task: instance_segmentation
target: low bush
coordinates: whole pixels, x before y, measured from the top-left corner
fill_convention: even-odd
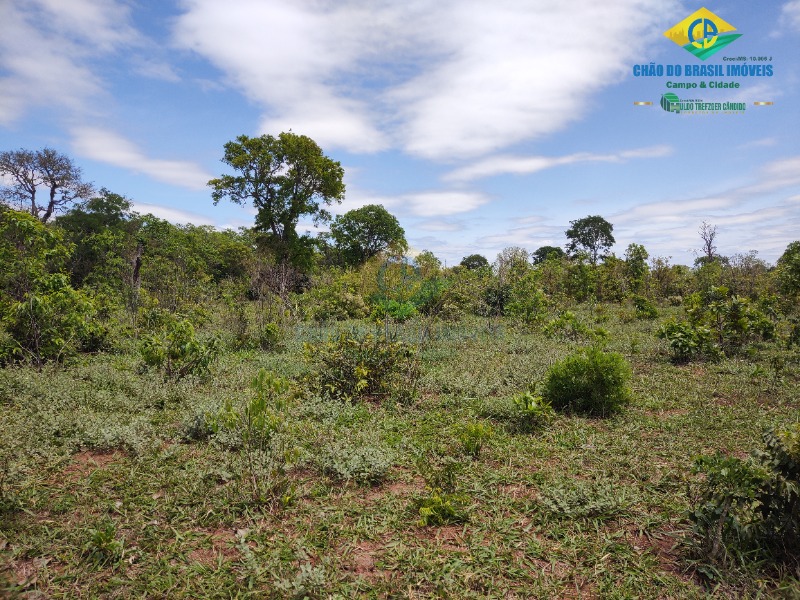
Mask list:
[[[717,578],[720,568],[726,569],[749,565],[790,567],[796,569],[800,566],[800,424],[795,424],[781,431],[769,430],[762,436],[767,448],[746,460],[720,455],[699,457],[695,462],[695,472],[703,474],[705,478],[689,516],[693,524],[692,537],[689,542],[693,557],[697,562],[700,572],[713,579]]]
[[[188,375],[207,376],[211,365],[218,357],[221,350],[221,344],[217,338],[212,338],[205,342],[201,341],[195,333],[194,327],[187,319],[173,318],[158,333],[144,336],[140,346],[140,352],[146,366],[161,369],[167,378],[180,379]]]
[[[574,354],[551,366],[546,375],[543,387],[543,398],[557,410],[586,414],[594,416],[606,416],[618,411],[629,401],[630,394],[627,383],[631,377],[631,368],[620,353],[612,352],[605,352],[595,347]]]
[[[407,401],[415,397],[419,373],[416,350],[412,345],[399,341],[392,341],[383,336],[365,335],[353,331],[343,333],[325,343],[316,345],[306,344],[306,361],[315,366],[315,371],[308,379],[311,386],[324,396],[335,399],[349,401],[368,397],[389,398],[399,401]]]

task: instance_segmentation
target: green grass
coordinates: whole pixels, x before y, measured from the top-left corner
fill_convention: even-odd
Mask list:
[[[718,450],[741,457],[759,448],[762,430],[798,420],[798,356],[766,345],[751,357],[675,365],[654,333],[671,309],[655,321],[620,319],[617,308],[608,307],[600,325],[611,333],[607,349],[622,353],[633,367],[631,403],[607,420],[559,414],[542,430],[524,431],[506,416],[511,397],[539,385],[550,365],[582,347],[582,342],[515,330],[506,323],[496,329],[481,320],[436,325],[421,352],[422,372],[419,400],[409,405],[365,403],[343,404],[303,395],[285,411],[284,441],[293,449],[285,465],[293,492],[281,502],[255,504],[234,443],[203,434],[204,417],[221,410],[227,399],[239,404],[252,397],[249,382],[261,367],[296,381],[303,375],[302,342],[324,339],[334,330],[301,324],[282,353],[228,352],[212,369],[212,378],[166,382],[154,372],[141,374],[135,353],[86,357],[66,368],[0,370],[0,466],[5,477],[0,505],[0,596],[27,598],[123,597],[316,598],[339,597],[488,598],[663,598],[754,597],[796,584],[790,574],[754,572],[706,586],[693,574],[680,543],[689,524],[685,516],[698,481],[691,471],[693,456]],[[435,526],[421,526],[419,508],[438,486],[458,496],[466,518]],[[477,449],[464,443],[465,426],[481,423],[491,430]],[[419,341],[420,325],[412,321],[398,328],[400,338]],[[789,361],[776,380],[769,359],[778,352]],[[584,310],[577,315],[592,327],[596,315]],[[448,464],[458,472],[448,480]]]

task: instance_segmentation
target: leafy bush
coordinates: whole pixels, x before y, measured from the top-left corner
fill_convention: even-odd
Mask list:
[[[631,368],[620,353],[606,352],[593,347],[575,354],[551,366],[546,375],[543,387],[543,398],[557,410],[563,410],[597,416],[605,416],[620,410],[629,400],[630,393],[627,384],[631,376]]]
[[[433,526],[457,523],[466,523],[469,519],[466,496],[456,490],[459,475],[463,469],[463,464],[453,457],[445,456],[437,456],[429,453],[418,460],[418,467],[427,484],[425,495],[414,499],[411,506],[419,516],[418,526]]]
[[[97,528],[89,529],[89,539],[84,546],[84,554],[86,559],[98,567],[101,567],[114,564],[120,561],[123,556],[124,550],[124,544],[122,540],[117,539],[117,532],[115,524],[111,520],[107,520]]]
[[[637,318],[651,320],[658,317],[658,310],[652,302],[645,297],[638,295],[633,295],[632,300],[634,305]]]
[[[528,272],[518,281],[512,287],[509,300],[505,307],[505,313],[528,326],[543,322],[547,315],[548,300],[546,294],[537,286],[537,271]]]
[[[800,564],[800,424],[795,424],[781,431],[769,430],[762,436],[767,449],[746,460],[718,455],[701,457],[695,461],[695,471],[706,475],[701,491],[689,516],[693,524],[693,538],[690,542],[694,556],[701,565],[701,571],[708,576],[716,577],[716,567],[733,567],[757,561],[765,561],[797,568]]]
[[[668,341],[674,362],[683,363],[704,355],[711,356],[715,355],[715,349],[711,341],[711,333],[708,328],[700,326],[693,326],[687,322],[680,322],[672,321],[662,325],[657,332],[657,337]]]
[[[316,371],[308,380],[321,394],[330,398],[347,401],[368,397],[391,398],[402,401],[409,400],[415,396],[419,373],[415,347],[401,341],[391,341],[383,336],[361,335],[352,330],[350,333],[342,333],[324,344],[306,345],[306,360],[315,365]]]
[[[169,321],[158,334],[143,336],[140,348],[140,352],[145,364],[162,370],[167,378],[180,379],[190,374],[202,376],[208,375],[210,367],[220,354],[221,346],[217,338],[212,338],[206,342],[201,342],[196,335],[193,325],[187,319],[177,318]]]
[[[436,489],[429,489],[427,495],[420,498],[415,499],[413,505],[419,516],[418,526],[435,526],[468,522],[469,518],[466,509],[464,496],[460,494],[449,493]]]
[[[514,417],[517,422],[519,428],[523,431],[535,431],[543,428],[550,424],[553,418],[553,411],[550,403],[544,400],[541,396],[537,396],[528,391],[513,396],[512,401],[514,408]]]
[[[398,322],[404,322],[418,314],[416,306],[411,302],[399,302],[395,300],[382,300],[375,304],[370,317],[374,321],[382,321],[388,317]]]
[[[80,350],[95,350],[102,346],[107,330],[96,320],[96,310],[92,301],[86,294],[71,287],[67,276],[62,274],[43,275],[36,280],[34,288],[30,290],[17,302],[10,302],[0,314],[0,321],[6,333],[0,338],[0,364],[17,360],[29,360],[38,366],[49,361],[58,361]]]

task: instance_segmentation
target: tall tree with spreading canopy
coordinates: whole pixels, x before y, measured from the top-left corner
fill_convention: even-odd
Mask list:
[[[331,225],[330,235],[334,242],[344,264],[350,266],[358,266],[384,250],[391,248],[401,253],[405,252],[408,247],[404,230],[400,225],[397,219],[381,205],[367,205],[360,208],[349,211],[343,215],[337,217]]]
[[[8,183],[0,187],[0,199],[8,204],[19,206],[44,223],[48,221],[54,213],[64,209],[78,199],[88,199],[95,191],[91,184],[83,182],[81,169],[75,165],[69,157],[50,148],[34,151],[22,149],[13,151],[0,151],[0,174]],[[41,205],[37,199],[37,193],[41,187],[44,191],[46,202]]]
[[[339,163],[327,157],[313,140],[306,136],[284,132],[275,137],[268,134],[253,138],[243,135],[225,144],[223,162],[235,170],[237,175],[224,175],[208,182],[215,205],[225,198],[239,205],[251,202],[257,210],[255,229],[265,234],[265,240],[280,262],[300,266],[307,261],[311,239],[298,236],[296,229],[300,216],[310,216],[316,224],[330,221],[331,215],[323,206],[341,202],[344,197],[343,169]]]
[[[570,255],[575,255],[581,250],[587,253],[593,266],[597,264],[598,259],[605,256],[605,251],[616,242],[612,234],[613,225],[599,215],[595,215],[576,220],[570,222],[571,227],[564,234],[571,240],[567,245],[567,249]]]

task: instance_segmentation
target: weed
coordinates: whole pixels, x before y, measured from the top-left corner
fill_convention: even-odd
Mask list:
[[[107,520],[96,528],[89,529],[89,539],[84,546],[84,555],[87,560],[97,567],[103,567],[116,564],[120,561],[123,555],[124,548],[124,544],[122,540],[117,539],[117,531],[115,523],[111,520]]]
[[[494,430],[490,425],[479,422],[466,424],[462,427],[458,435],[459,440],[465,453],[477,459],[484,444],[494,436]]]

